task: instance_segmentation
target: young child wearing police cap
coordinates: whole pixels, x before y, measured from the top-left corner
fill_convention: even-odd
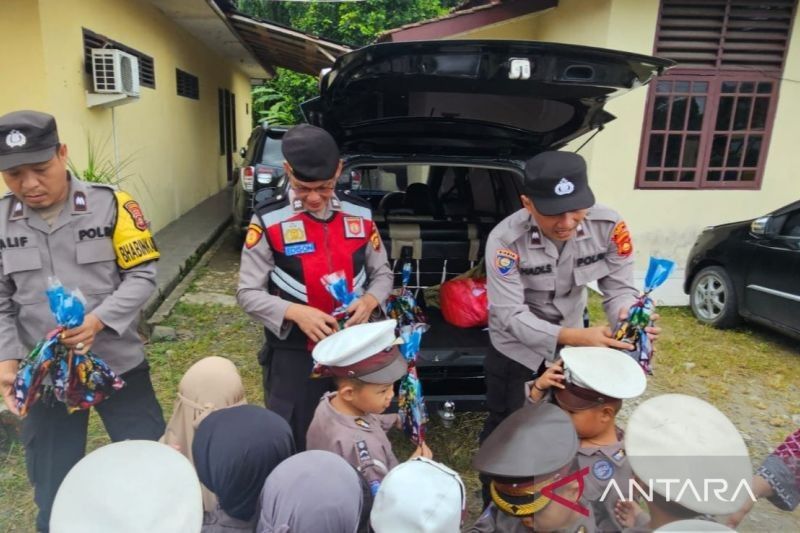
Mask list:
[[[714,406],[698,398],[681,394],[665,394],[646,400],[632,413],[626,428],[626,453],[635,477],[636,487],[621,487],[625,500],[631,500],[631,494],[648,493],[649,524],[643,527],[631,527],[623,531],[630,533],[646,531],[725,531],[717,524],[709,524],[704,528],[698,527],[698,521],[714,520],[713,516],[729,515],[737,511],[746,499],[753,496],[750,486],[752,468],[745,443],[739,432],[730,420]],[[629,501],[617,504],[617,520],[630,524],[638,506]]]
[[[551,403],[543,402],[536,405],[525,405],[506,418],[484,442],[473,460],[473,467],[490,479],[489,489],[492,502],[473,526],[468,529],[468,533],[522,533],[532,531],[558,531],[586,533],[594,531],[594,517],[591,509],[581,497],[582,485],[579,480],[577,459],[578,439],[573,425],[566,413]]]
[[[318,375],[333,377],[337,390],[322,396],[306,436],[307,449],[327,450],[342,456],[365,476],[374,494],[387,473],[399,464],[385,432],[399,424],[398,414],[381,415],[389,406],[394,395],[393,384],[407,372],[407,365],[397,346],[401,341],[395,336],[396,320],[385,321],[350,326],[324,339],[314,347],[312,355],[317,365],[315,371]],[[433,457],[430,450],[424,443],[411,457]]]
[[[627,354],[610,348],[594,347],[569,347],[561,350],[561,359],[550,367],[537,379],[526,383],[526,394],[531,401],[538,402],[550,391],[554,402],[570,415],[580,440],[580,446],[577,457],[581,469],[588,468],[584,498],[592,503],[598,531],[618,531],[623,528],[615,519],[615,507],[620,498],[616,492],[605,493],[611,480],[626,488],[633,474],[626,457],[623,441],[624,432],[616,425],[616,417],[624,400],[640,396],[646,389],[647,379],[640,366]],[[646,513],[637,515],[637,524],[641,525],[650,520]]]

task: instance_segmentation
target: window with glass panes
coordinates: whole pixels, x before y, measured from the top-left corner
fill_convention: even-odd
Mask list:
[[[662,0],[655,54],[677,60],[677,66],[650,85],[636,185],[641,188],[760,188],[778,95],[778,86],[797,0]]]

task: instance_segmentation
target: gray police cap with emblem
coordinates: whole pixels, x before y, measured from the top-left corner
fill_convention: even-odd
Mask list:
[[[527,404],[510,415],[497,427],[483,443],[473,460],[472,464],[475,469],[490,476],[514,478],[523,478],[546,475],[555,472],[574,461],[578,448],[578,439],[574,426],[569,417],[563,410],[550,403],[543,402],[536,405]]]
[[[333,178],[338,166],[340,158],[339,150],[333,137],[324,129],[308,124],[300,124],[288,130],[282,138],[282,152],[294,175],[298,179],[305,182],[324,181]]]
[[[39,163],[50,160],[55,154],[59,141],[55,118],[49,114],[28,110],[23,110],[9,113],[0,117],[0,171],[4,171],[17,166]]]
[[[557,151],[548,151],[537,155],[527,161],[525,166],[524,189],[525,194],[531,199],[537,211],[543,215],[550,216],[588,208],[594,205],[595,198],[588,184],[586,165],[585,160],[579,155],[574,153]]]

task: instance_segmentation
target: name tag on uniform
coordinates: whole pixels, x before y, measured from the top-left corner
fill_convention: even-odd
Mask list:
[[[292,221],[282,222],[281,225],[283,240],[285,245],[289,245],[298,243],[302,243],[307,241],[306,231],[305,230],[303,220]]]
[[[363,220],[361,217],[349,216],[344,217],[345,233],[345,238],[365,238],[365,230]]]
[[[304,243],[300,244],[290,245],[285,247],[285,256],[292,256],[310,253],[315,251],[315,247],[314,243]]]

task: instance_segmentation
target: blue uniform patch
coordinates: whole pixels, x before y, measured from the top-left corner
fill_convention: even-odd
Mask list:
[[[303,244],[298,244],[286,246],[284,252],[286,256],[292,256],[304,254],[311,253],[315,251],[315,247],[314,243],[301,243]]]
[[[603,459],[600,460],[596,461],[592,467],[592,471],[595,478],[601,481],[605,481],[611,479],[614,474],[614,466],[610,461]]]
[[[517,254],[511,250],[507,249],[499,249],[496,253],[494,265],[498,273],[499,274],[504,277],[508,275],[515,267],[519,258]]]
[[[374,480],[369,483],[369,486],[373,497],[376,495],[379,489],[381,484],[380,481]]]

